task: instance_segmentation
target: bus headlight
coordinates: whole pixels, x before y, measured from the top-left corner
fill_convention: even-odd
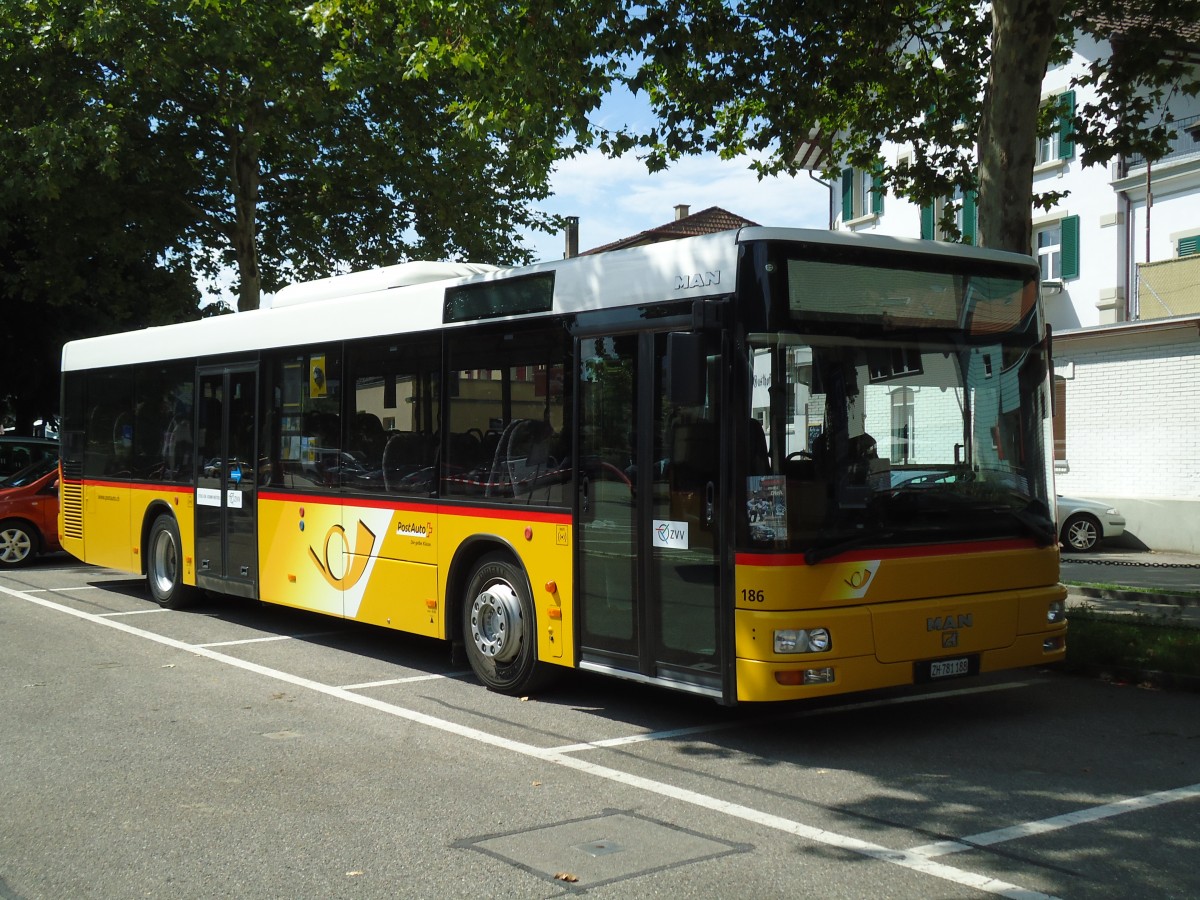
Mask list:
[[[826,628],[819,627],[811,629],[778,629],[774,631],[774,651],[781,654],[792,653],[818,653],[828,651],[831,646],[830,634]]]
[[[1064,621],[1066,617],[1066,605],[1064,600],[1054,600],[1049,605],[1047,615],[1047,623],[1054,624]]]

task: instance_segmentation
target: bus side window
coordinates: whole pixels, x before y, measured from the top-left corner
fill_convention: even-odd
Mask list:
[[[436,439],[437,374],[441,365],[438,345],[428,340],[394,336],[367,343],[350,345],[347,358],[347,429],[343,450],[341,486],[344,491],[426,496],[433,492]]]
[[[449,352],[450,385],[447,395],[445,454],[440,467],[442,493],[447,496],[471,496],[491,502],[560,506],[570,504],[572,479],[566,435],[570,433],[570,393],[565,389],[566,373],[571,370],[570,343],[564,329],[558,323],[526,331],[486,329],[469,335],[456,335]]]

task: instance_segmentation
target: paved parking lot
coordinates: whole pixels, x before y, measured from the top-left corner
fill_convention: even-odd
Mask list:
[[[571,673],[547,694],[521,700],[490,694],[451,660],[445,645],[243,601],[210,600],[187,612],[165,612],[148,601],[140,581],[52,556],[32,568],[0,575],[0,767],[0,898],[246,897],[847,897],[1151,897],[1200,895],[1200,695],[1139,690],[1042,671],[1017,672],[920,691],[889,692],[795,706],[722,709],[707,701]]]

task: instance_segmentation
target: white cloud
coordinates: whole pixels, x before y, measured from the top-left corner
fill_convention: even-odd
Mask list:
[[[829,191],[803,173],[795,178],[784,176],[760,180],[750,168],[747,156],[727,161],[711,156],[684,158],[665,171],[650,175],[642,162],[631,155],[612,160],[594,151],[560,163],[552,179],[554,195],[540,206],[547,212],[580,217],[580,250],[596,247],[672,221],[676,204],[687,204],[693,214],[714,205],[767,226],[786,226],[824,229],[828,227]],[[563,235],[528,235],[527,240],[539,261],[557,259],[563,256]]]

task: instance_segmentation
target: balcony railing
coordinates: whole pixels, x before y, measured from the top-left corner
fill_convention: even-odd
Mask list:
[[[1137,264],[1136,317],[1142,320],[1200,314],[1200,254],[1184,258]]]
[[[1175,120],[1171,125],[1177,135],[1169,142],[1168,149],[1165,155],[1154,162],[1157,164],[1173,158],[1200,153],[1200,115]],[[1141,155],[1135,155],[1125,159],[1125,171],[1146,165],[1146,158]]]

